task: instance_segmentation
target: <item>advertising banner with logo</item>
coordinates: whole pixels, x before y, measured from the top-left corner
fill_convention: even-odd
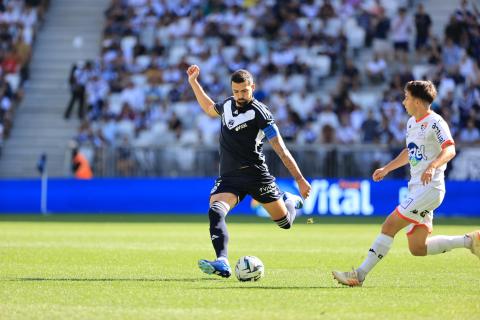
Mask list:
[[[49,213],[106,213],[111,214],[120,213],[143,214],[207,214],[209,193],[214,185],[214,178],[183,178],[181,179],[95,179],[86,181],[69,179],[49,179],[46,208]],[[377,183],[367,180],[355,180],[311,179],[312,189],[311,196],[305,201],[302,214],[312,216],[384,216],[390,213],[408,194],[406,181],[396,180],[387,180]],[[37,214],[41,212],[40,180],[0,180],[0,213],[6,214],[25,213]],[[446,186],[447,192],[442,204],[435,212],[436,216],[480,217],[480,203],[476,201],[480,192],[480,181],[472,182],[464,182],[448,181]],[[234,213],[265,215],[264,209],[248,196],[234,209]],[[280,190],[298,193],[294,181],[287,179],[277,179]]]

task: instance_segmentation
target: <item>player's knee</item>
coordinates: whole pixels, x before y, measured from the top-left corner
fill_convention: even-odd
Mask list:
[[[228,205],[225,203],[221,201],[214,201],[211,206],[208,213],[209,213],[209,218],[211,227],[212,226],[217,226],[219,222],[224,221],[225,217],[228,212]]]
[[[409,246],[410,253],[414,256],[426,256],[427,254],[427,249],[426,245],[420,246],[422,245],[411,245],[413,246]]]
[[[388,220],[386,220],[383,224],[381,229],[381,233],[387,235],[391,237],[394,237],[396,233],[395,227],[394,227],[393,223],[392,223]]]

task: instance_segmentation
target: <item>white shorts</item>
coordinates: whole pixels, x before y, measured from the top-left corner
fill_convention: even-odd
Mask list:
[[[410,235],[416,227],[425,227],[431,234],[433,227],[433,210],[437,208],[442,202],[445,194],[444,190],[439,189],[428,186],[416,186],[411,188],[407,197],[395,210],[398,216],[405,220],[406,220],[412,223],[407,227],[407,235]]]

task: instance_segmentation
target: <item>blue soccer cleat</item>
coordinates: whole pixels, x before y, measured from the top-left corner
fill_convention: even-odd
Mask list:
[[[295,205],[295,209],[301,209],[303,206],[303,200],[301,197],[288,192],[284,192],[283,196],[283,200],[286,201],[293,201],[293,202]]]
[[[221,260],[210,261],[208,260],[202,259],[198,261],[198,265],[199,267],[204,273],[209,274],[215,274],[225,278],[227,278],[231,276],[231,269],[229,265],[225,261]]]

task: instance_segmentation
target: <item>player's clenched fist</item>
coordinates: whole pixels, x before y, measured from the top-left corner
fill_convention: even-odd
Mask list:
[[[188,81],[190,82],[195,81],[199,75],[200,69],[197,65],[192,65],[187,68]]]
[[[372,176],[373,180],[376,182],[381,181],[388,173],[388,171],[383,167],[376,170],[375,171]]]

